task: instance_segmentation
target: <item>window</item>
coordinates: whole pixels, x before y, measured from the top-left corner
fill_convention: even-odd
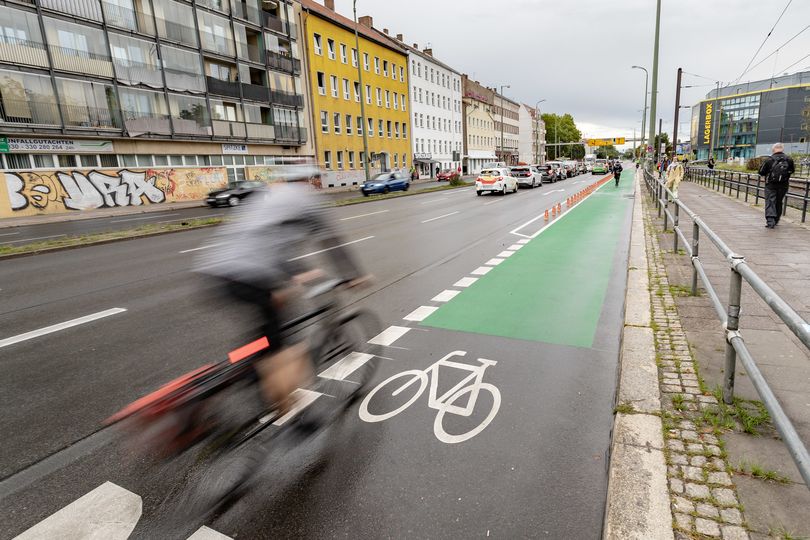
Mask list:
[[[336,134],[340,134],[341,132],[341,114],[337,112],[333,113],[334,133]]]
[[[326,75],[322,72],[317,72],[317,79],[318,91],[320,95],[326,95],[325,76]]]
[[[117,155],[111,154],[100,154],[100,167],[118,167],[119,165]]]
[[[341,61],[343,64],[347,64],[348,60],[347,55],[347,47],[345,44],[341,43],[340,45],[340,49]]]
[[[366,85],[366,103],[370,105],[372,102],[372,96],[371,87],[370,85]]]
[[[354,84],[354,94],[355,102],[360,102],[361,97],[360,84],[360,83],[355,81]]]
[[[324,151],[324,168],[327,169],[331,169],[331,151]]]
[[[330,78],[331,96],[337,98],[338,96],[338,79],[336,76],[332,75]]]
[[[321,110],[320,113],[321,125],[322,133],[328,133],[329,131],[329,126],[328,115],[327,111],[326,111]]]
[[[229,56],[235,56],[236,52],[234,38],[230,21],[227,18],[218,16],[198,9],[197,15],[201,45],[201,48]]]
[[[358,64],[358,55],[357,50],[353,48],[351,52],[352,58],[352,66],[356,68]]]
[[[360,152],[359,155],[360,156],[359,165],[360,168],[364,168],[365,166],[365,152]]]
[[[343,151],[337,151],[337,169],[342,171],[343,167]]]
[[[343,89],[344,99],[346,100],[350,100],[351,98],[350,93],[350,89],[349,80],[344,78],[342,81],[343,85]]]
[[[169,107],[172,119],[172,124],[175,132],[180,134],[201,135],[210,135],[212,125],[208,107],[205,99],[200,97],[194,97],[186,95],[169,94]]]
[[[392,123],[389,119],[386,123],[387,132],[387,136],[388,138],[392,138]]]
[[[384,137],[384,123],[382,119],[379,119],[378,122],[378,133],[380,137]]]
[[[328,54],[328,58],[332,60],[336,59],[335,52],[335,43],[333,39],[328,39],[327,42]]]
[[[403,139],[407,139],[407,125],[408,124],[404,123],[402,125],[402,137]]]
[[[34,154],[32,155],[34,162],[34,168],[54,168],[54,156],[50,154]],[[83,166],[97,166],[95,165],[84,165],[84,158],[89,157],[95,158],[97,156],[93,155],[94,156],[82,156],[82,162]]]
[[[398,110],[398,95],[395,91],[393,94],[393,106],[394,110]]]
[[[398,165],[398,153],[395,153],[393,157],[393,166],[395,169]]]
[[[383,60],[383,75],[387,77],[388,75],[388,62],[387,60]]]
[[[386,108],[389,108],[390,110],[390,92],[391,91],[387,90],[385,92],[385,100]]]
[[[378,57],[374,57],[374,69],[376,74],[380,74],[380,58]]]
[[[406,111],[406,98],[405,94],[401,94],[400,96],[401,102],[401,109],[403,112]]]
[[[377,106],[382,106],[382,91],[380,87],[376,88],[376,98]]]
[[[369,57],[368,53],[363,53],[364,66],[364,70],[369,71]]]
[[[65,168],[70,167],[76,167],[77,165],[76,156],[71,154],[61,154],[56,156],[58,161],[59,167]]]
[[[374,125],[373,118],[367,118],[367,122],[368,126],[367,132],[369,137],[373,137],[374,135]]]
[[[392,80],[396,80],[397,78],[396,69],[396,65],[397,64],[393,63],[391,65],[391,76]]]
[[[395,122],[395,128],[394,132],[395,134],[395,138],[399,138],[400,136],[400,124],[399,122]]]
[[[322,55],[322,39],[320,35],[318,34],[314,34],[313,37],[313,41],[315,54],[320,55]]]
[[[346,134],[351,136],[352,132],[352,117],[350,114],[346,114],[345,117],[346,127]]]
[[[354,151],[349,151],[348,154],[348,163],[349,169],[354,169],[355,153]]]
[[[364,135],[363,134],[363,123],[362,118],[363,117],[359,116],[356,119],[357,130],[357,134],[360,136]]]
[[[64,125],[88,127],[120,127],[118,119],[117,110],[110,110],[109,103],[115,103],[114,90],[111,85],[78,80],[56,78],[58,98],[62,105]],[[16,109],[17,103],[13,100],[9,100],[6,108]],[[57,113],[54,107],[53,112]]]
[[[166,85],[172,90],[198,92],[205,92],[206,87],[202,67],[199,61],[199,54],[161,44],[160,46],[163,69],[166,79]]]
[[[404,67],[400,66],[399,71],[399,78],[401,82],[404,82]]]

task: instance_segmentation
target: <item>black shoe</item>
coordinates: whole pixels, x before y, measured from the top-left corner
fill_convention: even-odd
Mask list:
[[[772,229],[775,228],[775,224],[773,223],[767,223],[766,226],[766,228]]]

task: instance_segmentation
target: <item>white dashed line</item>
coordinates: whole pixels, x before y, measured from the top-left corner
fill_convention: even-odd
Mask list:
[[[46,239],[62,237],[66,236],[66,234],[60,234],[56,235],[53,235],[40,237],[28,238],[21,239],[9,241],[0,242],[0,245],[5,244],[10,244],[24,242],[28,242],[36,240],[42,240]]]
[[[202,526],[191,536],[186,540],[232,540],[231,537],[227,536],[212,529],[206,526]]]
[[[497,257],[491,259],[484,264],[491,266],[496,266],[501,263],[506,259],[502,258],[497,258]]]
[[[10,233],[4,233],[0,234],[0,236],[7,236],[18,235],[21,233],[19,232],[14,232]]]
[[[112,308],[107,310],[74,319],[46,327],[8,338],[0,340],[0,348],[4,347],[73,327],[127,311],[125,308]]]
[[[508,248],[509,250],[516,251],[522,248],[523,246],[523,245],[519,243],[515,243],[517,244],[514,244]]]
[[[168,223],[172,223],[177,221],[192,220],[211,218],[215,217],[219,217],[223,215],[221,212],[216,214],[212,214],[197,216],[188,217],[180,218],[176,218],[171,220],[167,220],[155,222],[159,224]]]
[[[420,203],[422,205],[426,205],[431,204],[442,201],[447,199],[449,197],[442,197],[440,198],[434,199]]]
[[[496,256],[502,258],[507,258],[514,254],[516,252],[512,251],[506,250],[501,252]]]
[[[363,353],[353,352],[348,355],[334,364],[318,375],[321,377],[336,380],[345,380],[350,374],[373,358],[374,355]]]
[[[524,239],[520,239],[517,243],[517,244],[521,244],[524,245],[530,242],[531,240],[532,239],[525,238]]]
[[[368,236],[363,238],[348,242],[335,246],[320,250],[293,258],[286,262],[293,262],[299,260],[322,253],[343,247],[361,242],[371,239],[375,238],[375,236]]]
[[[397,340],[411,330],[409,327],[391,326],[375,337],[368,341],[368,343],[377,345],[388,346],[392,345]]]
[[[466,277],[464,277],[455,283],[453,286],[458,287],[467,287],[471,285],[478,280],[478,278]]]
[[[460,213],[460,211],[456,211],[436,217],[425,220],[424,220],[420,223],[427,223],[441,219]]]
[[[481,276],[486,274],[493,269],[492,268],[492,267],[485,266],[481,266],[471,272],[472,276],[473,275]]]
[[[420,306],[405,317],[404,316],[404,320],[412,321],[416,322],[420,322],[426,318],[438,309],[437,307],[429,306]]]
[[[448,289],[441,292],[431,299],[431,301],[438,302],[446,302],[452,299],[461,292],[460,291],[452,290]]]
[[[482,206],[485,206],[493,204],[501,201],[505,199],[497,199],[483,204]]]
[[[391,211],[389,210],[380,210],[382,211],[378,211],[359,215],[351,216],[352,217],[341,218],[340,221],[345,221],[375,215],[385,213]]]
[[[211,248],[216,247],[221,245],[223,244],[218,243],[216,244],[206,245],[195,248],[180,251],[177,253],[183,254]]]
[[[155,215],[142,217],[122,219],[116,220],[112,220],[108,223],[123,223],[125,222],[136,221],[154,219],[171,216],[174,215],[178,215],[178,213],[173,213],[161,214]]]
[[[291,393],[290,395],[295,401],[293,406],[289,412],[274,422],[273,425],[278,426],[282,426],[297,415],[305,408],[314,402],[319,397],[324,394],[314,391],[298,388]]]

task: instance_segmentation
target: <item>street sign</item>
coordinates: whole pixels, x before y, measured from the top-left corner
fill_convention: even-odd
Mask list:
[[[617,137],[613,138],[609,138],[589,139],[587,141],[588,146],[600,146],[623,145],[626,143],[626,139],[623,137]]]
[[[7,137],[0,137],[0,153],[9,153],[10,151],[8,139]]]

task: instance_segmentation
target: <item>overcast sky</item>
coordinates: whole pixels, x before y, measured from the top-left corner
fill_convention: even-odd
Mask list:
[[[632,136],[634,128],[640,131],[644,92],[644,71],[629,69],[634,63],[648,68],[651,77],[656,0],[425,0],[398,2],[387,0],[357,0],[358,16],[371,15],[377,29],[388,28],[391,34],[403,33],[407,44],[432,45],[435,57],[488,86],[510,84],[506,96],[532,105],[539,99],[547,99],[540,107],[544,112],[571,113],[585,137]],[[718,79],[724,83],[737,80],[789,0],[662,0],[658,117],[663,119],[665,132],[672,132],[677,67],[712,80],[685,75],[683,85],[710,85],[682,90],[682,104],[691,105],[704,97]],[[793,0],[752,65],[757,64],[810,23],[810,0]],[[741,81],[765,79],[781,72],[810,53],[810,28],[752,71],[742,77]],[[688,140],[690,109],[682,110],[678,139]],[[337,11],[351,18],[352,0],[336,0]],[[810,70],[810,55],[787,71]]]

